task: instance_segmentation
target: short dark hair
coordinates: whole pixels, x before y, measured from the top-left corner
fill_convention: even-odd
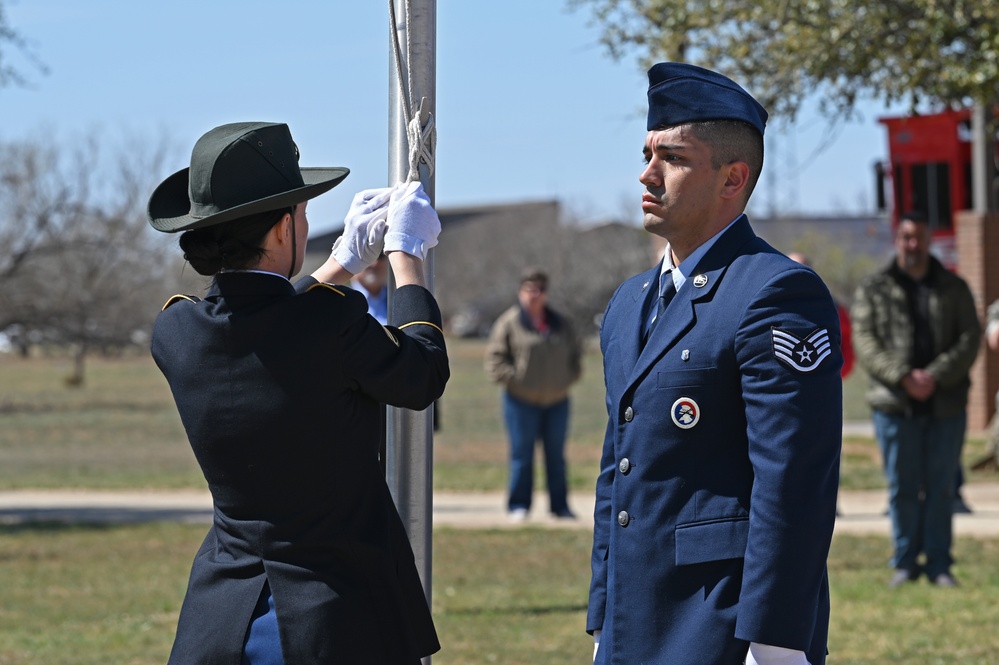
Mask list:
[[[207,276],[215,275],[224,269],[246,269],[255,266],[264,255],[262,245],[264,237],[287,213],[294,216],[297,205],[251,215],[220,224],[185,231],[178,240],[185,258],[199,274]]]
[[[745,162],[749,167],[749,178],[745,189],[747,202],[755,188],[762,171],[764,156],[764,144],[763,137],[756,128],[746,122],[735,120],[713,120],[701,122],[691,123],[687,126],[698,140],[704,143],[712,150],[712,168],[717,169],[736,161]]]
[[[899,218],[899,222],[908,221],[919,224],[929,224],[928,216],[922,210],[910,210],[901,214]]]
[[[520,285],[522,286],[526,283],[535,283],[543,290],[547,289],[548,281],[548,276],[546,272],[540,268],[536,267],[528,267],[522,271],[520,278]]]

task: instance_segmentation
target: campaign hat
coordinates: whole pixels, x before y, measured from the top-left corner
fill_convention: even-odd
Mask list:
[[[686,63],[665,62],[656,64],[649,69],[648,110],[647,127],[648,131],[684,124],[716,120],[734,120],[748,123],[763,136],[768,114],[762,105],[734,81],[716,72]]]
[[[286,124],[261,122],[243,122],[223,125],[210,130],[197,141],[192,152],[190,166],[169,176],[155,189],[148,202],[147,216],[152,227],[159,231],[174,232],[216,225],[246,216],[283,208],[311,199],[335,187],[349,174],[349,169],[342,167],[299,167],[299,151]]]

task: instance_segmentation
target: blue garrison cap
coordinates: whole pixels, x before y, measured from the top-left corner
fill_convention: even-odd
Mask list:
[[[768,113],[753,97],[737,84],[721,74],[691,64],[666,62],[654,65],[649,71],[649,84],[648,96],[649,106],[647,127],[648,131],[681,124],[713,120],[735,120],[745,122],[755,127],[763,136]]]

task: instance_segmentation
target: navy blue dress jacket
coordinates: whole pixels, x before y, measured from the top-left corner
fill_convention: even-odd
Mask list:
[[[596,664],[735,665],[743,662],[750,641],[804,651],[812,665],[825,661],[829,608],[826,560],[834,526],[842,427],[841,353],[838,315],[829,292],[814,271],[792,262],[756,236],[743,216],[720,236],[695,267],[642,347],[642,325],[654,305],[661,266],[625,281],[613,295],[603,319],[601,338],[609,416],[596,491],[595,524],[587,631],[603,629]]]
[[[266,581],[276,608],[285,663],[411,664],[440,648],[404,527],[392,501],[377,459],[381,403],[420,410],[442,395],[449,372],[439,309],[431,294],[419,286],[403,286],[396,291],[397,325],[384,328],[368,314],[365,297],[348,287],[334,287],[306,278],[294,284],[266,272],[219,273],[205,298],[174,297],[157,317],[151,353],[170,385],[191,445],[207,481],[214,501],[214,523],[194,561],[170,662],[239,665],[251,615]]]

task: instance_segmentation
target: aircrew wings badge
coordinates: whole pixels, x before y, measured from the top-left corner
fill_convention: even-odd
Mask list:
[[[815,330],[802,339],[789,332],[772,327],[772,341],[773,353],[778,360],[800,372],[807,373],[816,369],[826,357],[830,355],[832,350],[828,329],[823,328]]]

